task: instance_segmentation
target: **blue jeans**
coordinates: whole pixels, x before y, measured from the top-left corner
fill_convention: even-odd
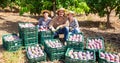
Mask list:
[[[75,28],[69,32],[73,33],[71,34],[75,34],[80,32],[79,28]]]
[[[54,34],[54,37],[58,37],[60,33],[61,34],[64,34],[64,41],[66,41],[68,37],[69,29],[66,27],[62,28],[61,28],[57,30]]]

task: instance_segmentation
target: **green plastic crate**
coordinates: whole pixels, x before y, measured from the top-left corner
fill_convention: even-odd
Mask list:
[[[18,23],[18,29],[20,38],[25,39],[34,37],[38,37],[38,27],[37,26],[33,27],[23,28],[20,27],[20,24],[23,24],[28,23],[26,22],[24,23]]]
[[[3,47],[8,51],[15,51],[19,49],[22,45],[22,40],[20,39],[12,41],[7,41],[3,38],[7,36],[16,35],[17,37],[17,34],[6,34],[8,35],[3,35],[2,37]]]
[[[99,55],[98,59],[98,63],[117,63],[115,62],[110,62],[105,59],[100,58],[100,52],[106,53],[104,52],[106,51],[100,51],[99,49],[99,52],[98,57]],[[112,53],[115,54],[117,53]]]
[[[54,35],[52,31],[48,30],[50,31],[41,31],[38,33],[38,37],[39,43],[40,43],[47,39],[53,39]]]
[[[28,33],[24,34],[21,32],[19,32],[20,38],[25,39],[34,37],[38,37],[38,32],[35,31],[35,32]]]
[[[23,44],[24,46],[28,46],[34,44],[38,44],[38,37],[33,37],[31,38],[23,39]]]
[[[41,37],[52,37],[53,36],[53,32],[49,30],[47,31],[40,31],[39,34]]]
[[[51,48],[51,47],[49,47],[46,43],[44,43],[44,46],[45,46],[45,50],[47,53],[58,53],[58,52],[65,52],[66,51],[66,46],[63,45],[63,47],[59,47],[59,48]],[[60,40],[59,39],[46,39],[46,40],[51,40],[52,41],[58,40],[60,42]],[[44,41],[45,42],[45,41]]]
[[[61,60],[65,58],[65,52],[59,52],[61,53],[57,53],[49,54],[47,52],[48,58],[49,56],[50,61],[59,60]]]
[[[27,50],[28,52],[28,47],[30,46],[27,46],[26,49],[26,55],[29,63],[39,63],[43,61],[47,61],[46,60],[47,55],[45,51],[44,53],[44,56],[39,57],[35,58],[31,58],[28,53]],[[31,45],[30,47],[33,46],[37,46],[35,45]],[[41,48],[41,45],[40,46]]]
[[[101,35],[101,37],[88,37],[87,40],[86,45],[86,49],[88,49],[88,45],[88,40],[95,39],[102,39],[102,45],[103,45],[102,49],[89,49],[90,50],[95,50],[97,52],[100,50],[104,51],[105,50],[104,45],[104,39]]]
[[[68,48],[65,55],[65,63],[96,63],[96,56],[95,51],[91,50],[82,50],[78,48]],[[94,53],[94,59],[92,60],[87,60],[75,59],[69,57],[68,54],[68,52],[72,49],[75,51],[83,51],[84,52],[89,51]]]
[[[84,37],[83,33],[78,33],[75,35],[82,35],[83,37],[82,42],[73,41],[69,41],[67,38],[67,42],[66,40],[67,43],[67,47],[70,48],[79,48],[83,49],[84,47]],[[68,38],[72,35],[74,34],[70,34],[69,33]]]

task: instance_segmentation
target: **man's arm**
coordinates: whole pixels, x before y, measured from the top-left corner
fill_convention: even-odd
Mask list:
[[[69,21],[67,19],[66,22],[62,25],[59,26],[55,29],[57,29],[65,27],[69,27]]]
[[[49,24],[49,29],[52,29],[50,30],[55,31],[55,27],[54,29],[53,25],[56,19],[56,17],[54,17]]]

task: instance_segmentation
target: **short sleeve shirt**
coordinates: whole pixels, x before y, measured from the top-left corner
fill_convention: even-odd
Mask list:
[[[38,25],[40,26],[44,26],[48,27],[51,20],[50,16],[47,20],[46,22],[44,19],[45,18],[41,18],[37,21],[39,21]]]

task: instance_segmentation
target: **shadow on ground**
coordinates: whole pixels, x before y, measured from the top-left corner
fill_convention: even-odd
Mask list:
[[[94,27],[99,28],[102,23],[103,26],[106,25],[106,21],[103,22],[99,21],[78,21],[80,27],[84,27],[89,28]],[[116,29],[110,25],[109,26],[108,28],[111,29]]]
[[[1,54],[4,50],[5,52],[5,50],[2,45],[1,43],[0,48],[0,52]]]
[[[18,32],[17,28],[18,30],[18,22],[19,22],[21,21],[15,22],[10,21],[6,21],[2,23],[0,23],[0,30],[2,30],[3,32],[3,30],[9,33],[17,33]]]
[[[5,21],[2,23],[0,23],[0,32],[2,30],[3,32],[3,30],[9,33],[18,33],[18,23],[23,21],[18,21],[14,22],[10,21]],[[35,24],[35,23],[34,22],[34,24]]]

